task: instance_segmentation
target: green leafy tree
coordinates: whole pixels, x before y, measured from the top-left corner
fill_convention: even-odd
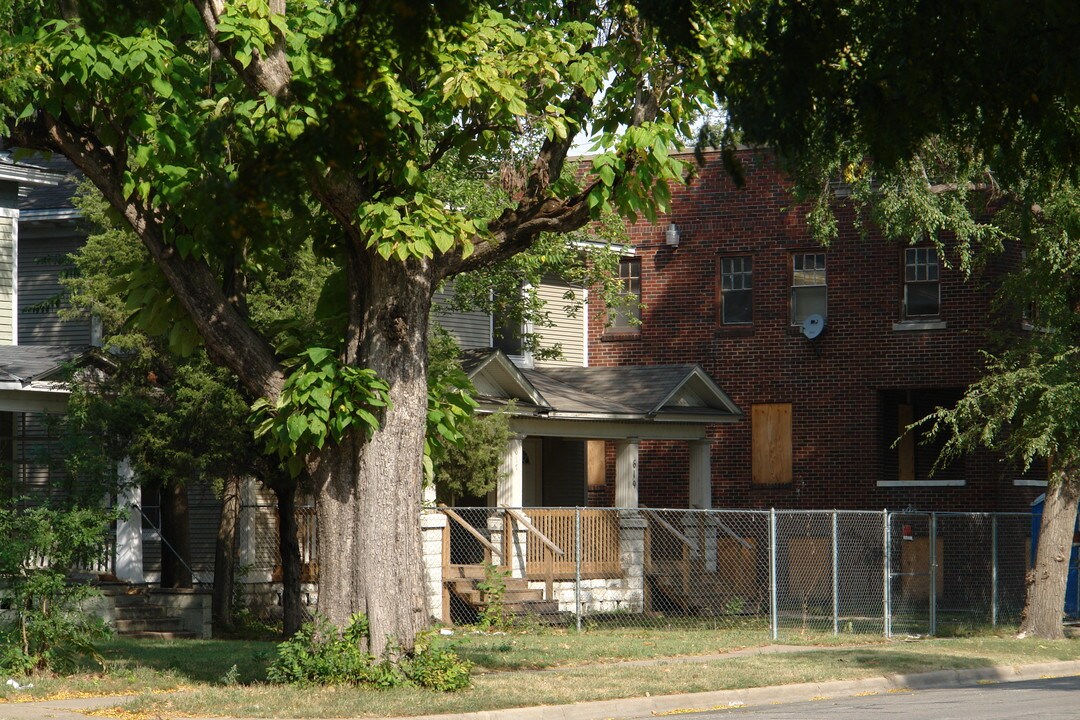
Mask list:
[[[273,489],[279,500],[280,551],[285,579],[283,602],[285,632],[292,635],[303,620],[299,583],[299,554],[294,521],[296,482],[265,457],[246,424],[250,403],[232,373],[211,364],[201,348],[181,348],[187,355],[169,351],[168,324],[154,317],[131,323],[141,313],[127,304],[124,288],[139,287],[142,294],[168,292],[164,282],[149,261],[144,247],[130,231],[117,225],[97,190],[88,184],[81,187],[75,201],[91,231],[84,245],[70,258],[74,271],[63,281],[71,308],[61,312],[68,317],[96,317],[102,325],[107,371],[75,375],[63,436],[69,447],[65,457],[70,475],[85,484],[88,477],[96,477],[98,491],[114,491],[116,463],[128,459],[140,483],[161,496],[161,531],[169,549],[163,554],[162,585],[170,588],[191,586],[187,507],[187,488],[197,482],[221,487],[222,511],[215,562],[214,615],[216,624],[226,631],[232,626],[233,562],[241,477],[256,476]],[[298,319],[313,317],[312,289],[329,273],[303,246],[297,257],[285,258],[265,274],[249,295],[253,316],[265,327],[286,333]]]
[[[632,6],[614,2],[365,3],[300,0],[93,3],[65,4],[65,15],[31,4],[21,30],[0,40],[0,107],[10,144],[62,153],[77,165],[142,241],[169,290],[129,297],[146,319],[167,318],[171,343],[182,347],[197,335],[213,360],[230,368],[260,405],[262,438],[313,480],[320,531],[320,612],[342,627],[356,611],[369,617],[371,654],[381,655],[389,641],[408,651],[428,620],[420,555],[419,514],[427,401],[426,357],[432,293],[444,280],[503,261],[531,247],[543,234],[575,231],[610,210],[653,218],[688,169],[668,152],[712,98],[701,63],[670,56]],[[245,300],[247,282],[306,237],[341,270],[323,285],[321,307],[336,314],[335,333],[320,344],[281,347],[252,321]],[[522,138],[535,140],[512,171],[508,204],[492,215],[471,216],[440,196],[433,174],[447,158],[489,157],[513,149]],[[564,173],[574,136],[583,128],[597,132],[596,152],[579,182]]]
[[[728,136],[774,146],[794,173],[798,199],[811,203],[810,219],[820,239],[835,235],[838,180],[849,190],[861,222],[874,222],[889,238],[948,238],[964,269],[970,269],[1011,240],[1026,249],[1026,268],[1008,287],[1007,305],[1034,308],[1043,331],[1030,333],[988,358],[985,378],[972,386],[955,408],[938,411],[933,429],[946,437],[947,456],[985,445],[1028,464],[1040,457],[1049,460],[1051,471],[1038,552],[1029,587],[1022,632],[1060,638],[1066,570],[1080,488],[1077,460],[1080,444],[1075,407],[1078,294],[1075,278],[1077,252],[1080,84],[1080,47],[1074,41],[1077,18],[1074,4],[1060,0],[1036,4],[992,0],[977,3],[885,0],[843,5],[819,0],[734,3],[715,0],[640,1],[644,12],[658,22],[672,45],[709,55],[708,23],[730,23],[736,28],[735,53],[706,60],[723,83]]]
[[[96,594],[90,585],[69,582],[69,573],[97,561],[103,552],[109,523],[114,517],[101,509],[73,507],[63,509],[40,507],[0,507],[0,532],[6,540],[0,546],[0,579],[6,610],[0,618],[0,672],[18,674],[70,670],[81,657],[91,656],[101,661],[94,648],[95,642],[108,636],[108,629],[102,620],[86,610],[84,604]]]

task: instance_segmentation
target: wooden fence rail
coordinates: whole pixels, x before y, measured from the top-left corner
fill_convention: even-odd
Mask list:
[[[618,515],[607,509],[581,509],[581,579],[612,578],[621,577],[621,566]],[[549,509],[531,508],[525,511],[534,526],[565,553],[554,558],[553,575],[555,580],[571,580],[575,578],[576,560],[575,526],[577,509]],[[526,574],[529,579],[545,580],[544,557],[545,547],[535,535],[529,534],[526,549]]]

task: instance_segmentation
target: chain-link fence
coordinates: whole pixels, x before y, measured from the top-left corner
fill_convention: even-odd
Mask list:
[[[1004,514],[775,510],[674,510],[670,509],[442,507],[423,511],[422,534],[431,614],[447,624],[472,624],[494,615],[581,627],[611,624],[682,628],[759,630],[777,639],[810,634],[959,634],[971,629],[1018,622],[1030,555],[1031,515],[1019,513]],[[248,580],[280,581],[276,517],[271,507],[248,507]],[[317,599],[316,531],[314,509],[300,508],[298,519],[306,598]]]
[[[575,508],[446,508],[426,512],[446,519],[425,523],[425,549],[433,614],[449,624],[473,623],[496,601],[507,614],[574,625],[637,624],[650,626],[759,629],[775,638],[812,633],[954,634],[978,627],[1017,622],[1022,605],[1030,547],[1030,516],[1025,514],[986,514],[819,511],[679,510]]]

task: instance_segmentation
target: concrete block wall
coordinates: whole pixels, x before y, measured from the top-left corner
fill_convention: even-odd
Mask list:
[[[582,615],[617,612],[640,613],[644,611],[644,535],[647,521],[638,514],[630,512],[620,518],[620,550],[621,572],[620,577],[583,579],[580,585]],[[554,599],[558,601],[560,611],[575,612],[578,605],[574,580],[560,580],[553,584]],[[543,590],[546,586],[545,581],[529,581],[529,588]]]
[[[423,510],[421,514],[422,549],[429,617],[438,622],[443,620],[443,594],[442,590],[443,554],[443,535],[448,522],[447,516],[435,510]]]
[[[200,638],[210,638],[212,634],[212,595],[210,591],[204,590],[150,590],[151,602],[163,606],[168,616],[177,616],[181,618],[184,630],[193,632]]]

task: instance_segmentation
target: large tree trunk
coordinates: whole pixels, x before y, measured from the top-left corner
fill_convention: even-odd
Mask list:
[[[236,536],[240,513],[240,492],[241,478],[236,475],[229,475],[224,482],[221,513],[219,521],[215,551],[214,580],[212,600],[212,616],[215,629],[227,632],[234,631],[233,600],[235,585],[236,553]]]
[[[1049,639],[1058,639],[1064,636],[1062,623],[1069,563],[1080,495],[1080,481],[1075,468],[1070,468],[1060,480],[1049,482],[1045,498],[1034,567],[1028,574],[1028,590],[1020,632],[1021,636],[1034,636]]]
[[[300,588],[301,565],[296,514],[296,500],[297,486],[295,482],[271,485],[277,500],[279,536],[279,551],[282,568],[282,585],[283,633],[286,638],[292,637],[300,628],[304,621],[304,612],[302,604]]]
[[[381,415],[381,428],[368,439],[354,430],[339,444],[326,446],[320,453],[315,477],[316,507],[319,531],[318,554],[320,580],[318,610],[336,625],[346,625],[353,613],[365,613],[370,625],[370,652],[378,657],[394,651],[411,652],[416,634],[428,625],[419,520],[422,482],[422,463],[427,403],[427,330],[432,291],[430,277],[414,263],[377,262],[362,293],[363,328],[356,347],[355,364],[372,369],[390,385],[391,407]]]
[[[172,482],[162,486],[160,496],[162,546],[161,559],[161,588],[192,588],[191,557],[188,494],[187,486],[183,483]]]

